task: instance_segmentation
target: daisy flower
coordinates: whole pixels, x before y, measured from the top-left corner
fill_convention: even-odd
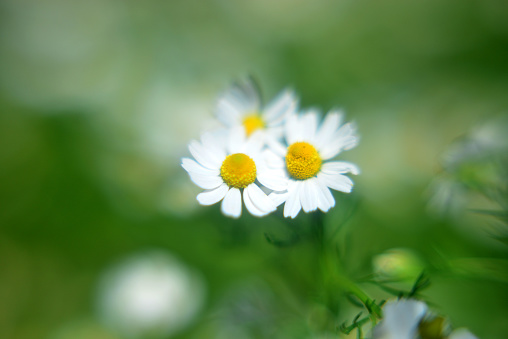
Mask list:
[[[318,127],[318,112],[311,110],[299,116],[295,115],[288,118],[285,127],[285,144],[271,139],[269,145],[272,150],[265,150],[264,155],[269,167],[278,170],[279,175],[285,176],[287,183],[287,190],[270,193],[270,197],[279,205],[285,202],[284,211],[284,216],[295,218],[302,208],[307,213],[318,209],[326,212],[335,205],[335,201],[329,188],[347,193],[351,192],[353,184],[352,180],[343,174],[351,173],[356,175],[360,171],[354,164],[338,161],[329,161],[342,151],[351,149],[357,145],[358,141],[355,126],[351,123],[347,123],[341,126],[343,115],[340,111],[332,111],[327,114],[323,122]]]
[[[418,331],[418,325],[425,315],[427,311],[427,305],[423,302],[412,299],[402,299],[400,300],[388,302],[383,308],[384,319],[374,328],[373,334],[373,338],[378,339],[411,339],[415,338]]]
[[[120,333],[123,338],[165,338],[183,330],[191,324],[201,310],[205,302],[206,286],[200,273],[187,266],[179,260],[166,252],[157,251],[138,254],[125,260],[104,273],[98,286],[97,301],[97,306],[101,320],[110,328]]]
[[[201,142],[193,140],[189,145],[189,150],[194,159],[182,158],[182,166],[188,173],[194,183],[205,191],[197,195],[198,202],[202,205],[212,205],[222,200],[221,209],[225,215],[235,218],[240,217],[242,210],[242,196],[246,208],[253,216],[263,216],[275,211],[277,205],[260,189],[260,184],[272,190],[285,189],[285,183],[284,178],[278,177],[277,172],[269,169],[263,162],[261,151],[264,145],[262,133],[254,133],[248,138],[243,128],[239,126],[231,130],[226,138],[221,138],[208,133],[202,135]]]
[[[415,339],[436,338],[459,339],[478,339],[474,335],[465,328],[457,329],[450,333],[449,325],[443,317],[437,316],[428,311],[427,305],[423,302],[412,299],[402,299],[394,301],[394,300],[387,302],[383,309],[384,319],[377,324],[373,330],[373,339]]]
[[[227,127],[232,127],[242,125],[248,137],[255,131],[260,131],[267,137],[280,137],[283,131],[282,127],[287,117],[296,112],[298,100],[292,91],[287,89],[281,92],[278,96],[265,106],[262,106],[259,92],[251,79],[247,78],[242,81],[235,84],[228,89],[218,98],[215,112],[216,117]]]

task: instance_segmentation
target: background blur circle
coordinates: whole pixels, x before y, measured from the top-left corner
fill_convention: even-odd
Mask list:
[[[161,251],[156,251],[137,255],[127,259],[104,274],[99,284],[98,299],[99,315],[108,327],[130,338],[134,338],[147,336],[154,337],[163,337],[173,334],[182,330],[190,324],[203,305],[205,296],[204,283],[199,275],[172,256]]]

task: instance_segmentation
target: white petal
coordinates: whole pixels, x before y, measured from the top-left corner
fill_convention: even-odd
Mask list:
[[[272,190],[277,191],[286,191],[288,183],[288,179],[285,174],[285,171],[281,169],[277,170],[273,169],[274,170],[266,169],[259,169],[257,176],[257,180],[264,186]]]
[[[403,339],[414,338],[417,333],[418,324],[424,316],[427,310],[427,306],[422,302],[414,300],[406,300],[402,299],[394,302],[390,302],[385,305],[383,309],[384,317],[382,321],[374,328],[373,337],[375,339],[383,339],[387,338],[394,339]]]
[[[224,198],[229,189],[228,185],[224,183],[221,185],[213,190],[203,192],[197,195],[197,199],[200,204],[203,205],[212,205],[218,202]]]
[[[318,198],[319,198],[318,207],[321,211],[326,212],[331,208],[335,206],[335,202],[334,198],[332,194],[326,185],[319,180],[319,177],[317,180],[318,187],[320,192],[319,191]]]
[[[217,101],[215,112],[216,117],[226,126],[230,127],[241,123],[243,111],[237,107],[225,98],[221,97]]]
[[[236,126],[229,131],[228,146],[228,150],[229,154],[242,153],[245,151],[245,146],[246,134],[245,129],[241,126]]]
[[[289,116],[286,122],[285,127],[285,132],[286,138],[288,145],[290,145],[296,142],[304,140],[301,138],[303,137],[302,124],[300,123],[300,119],[298,115],[291,115],[293,116]]]
[[[192,140],[189,145],[189,150],[194,158],[196,159],[198,163],[207,168],[214,170],[220,168],[223,159],[219,159],[213,152],[208,149],[195,140]]]
[[[245,189],[256,208],[263,212],[265,214],[275,211],[276,207],[275,203],[255,184],[251,184]]]
[[[250,79],[245,79],[240,82],[236,83],[228,89],[222,94],[220,98],[229,104],[232,108],[234,110],[242,115],[258,112],[260,104],[259,96],[255,87],[253,83]]]
[[[353,123],[348,123],[341,127],[333,137],[329,143],[323,146],[320,150],[320,154],[323,160],[331,159],[337,155],[343,150],[348,150],[354,148],[358,144],[359,138],[356,134],[356,128]]]
[[[265,136],[265,140],[267,140],[270,138],[272,138],[276,140],[280,140],[283,138],[285,129],[283,125],[279,125],[281,126],[270,127],[272,126],[266,126],[268,127],[264,130],[267,132]]]
[[[331,175],[326,173],[320,172],[317,177],[323,183],[328,187],[332,188],[332,189],[347,193],[351,192],[353,185],[353,183],[351,179],[344,175],[338,174]]]
[[[206,175],[202,175],[193,173],[189,173],[189,175],[191,179],[195,184],[201,188],[206,189],[212,189],[216,188],[222,184],[223,184],[223,180],[220,176]]]
[[[211,151],[218,159],[224,159],[226,155],[226,142],[227,130],[221,129],[215,133],[207,132],[203,133],[201,137],[201,144]]]
[[[237,188],[231,188],[227,193],[225,197],[222,202],[221,207],[222,212],[226,215],[234,218],[238,218],[241,216],[242,206],[242,200],[240,190]]]
[[[182,167],[188,172],[194,174],[213,176],[217,176],[221,173],[219,169],[214,169],[214,170],[206,168],[199,164],[195,161],[191,159],[187,158],[182,158]]]
[[[311,143],[311,145],[315,143],[317,127],[318,123],[319,111],[312,109],[303,114],[300,120],[302,132],[302,141],[306,141]]]
[[[246,189],[244,189],[243,194],[243,198],[245,205],[247,209],[252,215],[257,216],[262,216],[266,214],[266,213],[256,207],[249,196],[249,195]]]
[[[460,328],[455,330],[454,330],[448,338],[449,339],[479,339],[465,328]]]
[[[343,119],[343,112],[339,111],[330,111],[326,116],[324,120],[321,125],[316,137],[315,144],[317,149],[320,150],[327,144],[331,143],[333,136],[338,129],[342,119]]]
[[[268,126],[275,126],[283,121],[287,115],[295,112],[297,105],[297,98],[291,90],[284,90],[273,100],[268,104],[264,110],[263,115],[264,120]]]
[[[269,149],[270,150],[275,154],[280,157],[285,157],[287,152],[287,147],[281,143],[277,140],[270,138],[266,138],[266,142]]]
[[[288,196],[284,208],[284,217],[289,217],[294,218],[297,216],[301,209],[300,196],[301,182],[299,181],[290,180],[288,187]]]
[[[285,163],[282,157],[270,150],[266,150],[262,152],[262,157],[267,167],[280,169],[285,168]]]
[[[357,176],[360,172],[359,168],[355,165],[351,163],[347,162],[343,162],[335,161],[333,162],[327,162],[322,165],[321,170],[323,173],[332,174],[340,174],[351,173]]]
[[[287,191],[283,192],[273,192],[269,194],[269,198],[274,202],[276,206],[278,206],[285,202],[286,202],[287,199],[289,195]]]
[[[317,184],[315,180],[318,180],[315,178],[310,178],[302,182],[302,188],[300,192],[300,199],[303,211],[307,213],[316,210],[318,206],[318,189]]]
[[[260,99],[258,91],[254,82],[252,78],[246,78],[236,84],[239,91],[237,95],[239,95],[241,101],[243,101],[243,104],[246,109],[252,112],[259,110],[260,104]]]
[[[260,130],[259,130],[257,131],[256,131],[248,137],[244,145],[244,153],[251,154],[261,153],[260,152],[264,145],[264,135],[265,135],[264,131]]]

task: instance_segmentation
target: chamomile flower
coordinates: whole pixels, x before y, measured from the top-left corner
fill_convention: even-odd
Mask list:
[[[335,201],[329,188],[347,193],[351,192],[353,184],[352,180],[344,174],[349,173],[358,174],[359,170],[354,164],[338,161],[329,161],[342,151],[351,149],[357,145],[358,141],[355,126],[351,123],[347,123],[341,126],[343,115],[340,111],[332,111],[327,114],[323,122],[318,127],[318,113],[314,111],[309,111],[299,116],[295,115],[288,118],[285,127],[285,144],[273,140],[269,143],[271,150],[265,150],[264,155],[269,167],[278,170],[280,175],[285,175],[287,186],[287,190],[270,193],[270,197],[279,205],[285,202],[284,211],[284,216],[295,218],[302,208],[304,212],[310,212],[318,209],[326,212],[335,205]]]
[[[296,112],[298,100],[292,91],[287,89],[281,92],[278,96],[265,106],[262,106],[259,93],[254,83],[251,79],[247,78],[240,82],[236,83],[219,96],[215,111],[216,116],[226,127],[243,126],[248,137],[255,131],[261,131],[267,137],[281,137],[283,130],[283,125],[286,118]]]
[[[199,273],[168,253],[160,251],[153,251],[146,253],[139,254],[127,259],[104,273],[99,283],[97,297],[97,305],[99,318],[109,328],[120,334],[122,338],[167,338],[189,326],[199,313],[205,301],[206,285]],[[69,336],[75,338],[80,336]]]
[[[418,331],[418,325],[425,315],[428,309],[426,303],[412,299],[402,299],[400,300],[388,302],[383,308],[384,319],[374,328],[373,334],[373,338],[378,339],[411,339],[415,338]]]
[[[448,323],[445,318],[436,315],[429,311],[427,306],[424,302],[412,299],[402,299],[388,301],[383,308],[384,318],[373,328],[373,339],[425,339],[436,338],[459,339],[478,339],[471,332],[463,328],[451,331]]]
[[[262,133],[254,133],[248,137],[242,127],[238,126],[230,131],[225,139],[209,134],[202,134],[201,142],[193,141],[189,144],[189,150],[195,160],[188,158],[182,158],[182,167],[189,173],[191,180],[205,191],[197,195],[198,202],[202,205],[212,205],[222,200],[221,209],[225,215],[235,218],[240,217],[242,210],[242,197],[248,211],[255,216],[263,216],[276,210],[276,204],[263,192],[258,183],[272,190],[284,189],[286,184],[283,178],[277,177],[277,172],[269,169],[263,162],[261,151],[264,145]]]

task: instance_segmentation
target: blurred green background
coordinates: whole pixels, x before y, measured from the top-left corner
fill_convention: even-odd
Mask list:
[[[392,248],[407,248],[431,269],[431,286],[423,295],[456,326],[465,326],[482,338],[504,338],[508,330],[508,257],[506,224],[470,209],[506,211],[508,80],[508,2],[501,0],[421,0],[215,1],[0,0],[0,338],[123,338],[100,320],[97,303],[98,282],[106,271],[129,256],[155,249],[167,251],[203,276],[207,290],[204,305],[192,324],[174,335],[180,338],[292,338],[339,337],[336,327],[359,312],[337,291],[330,290],[316,276],[316,254],[309,239],[309,215],[287,222],[278,214],[260,220],[245,214],[239,221],[222,217],[218,206],[200,207],[194,199],[199,191],[180,167],[180,158],[188,155],[186,144],[212,125],[214,98],[234,80],[251,73],[259,82],[266,102],[288,85],[300,95],[302,107],[345,108],[347,119],[356,121],[362,140],[357,148],[343,155],[362,169],[351,195],[336,193],[337,205],[326,217],[327,235],[334,233],[346,271],[355,280],[373,272],[372,258]],[[479,128],[489,141],[486,152],[471,152],[466,143],[476,143]],[[378,300],[390,295],[368,284],[366,291]],[[287,245],[279,248],[266,240],[265,235]],[[457,152],[471,161],[454,160]]]

